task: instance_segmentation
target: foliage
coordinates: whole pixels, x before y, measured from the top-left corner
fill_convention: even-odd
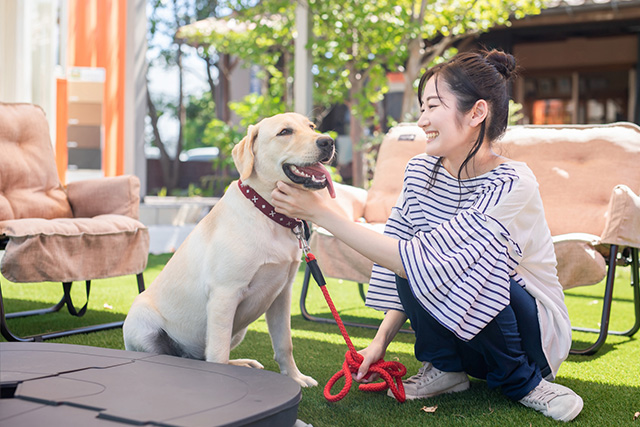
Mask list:
[[[257,94],[249,94],[241,101],[231,103],[231,108],[240,118],[240,127],[247,129],[249,125],[254,124],[261,120],[262,118],[285,112],[285,106],[280,102],[281,98],[273,96],[268,96]]]
[[[311,40],[308,45],[313,58],[314,92],[314,112],[319,115],[336,104],[345,104],[349,108],[351,135],[354,151],[358,152],[366,141],[364,129],[381,127],[386,118],[380,117],[376,107],[388,91],[387,72],[402,71],[405,75],[406,87],[403,106],[404,118],[408,118],[415,105],[415,84],[421,73],[429,66],[455,54],[459,40],[475,36],[497,25],[509,25],[509,19],[539,13],[544,0],[450,0],[446,1],[412,0],[377,1],[359,0],[348,2],[332,0],[307,0],[312,30]],[[280,0],[270,0],[258,3],[255,7],[240,9],[236,15],[227,19],[227,30],[219,32],[218,20],[210,20],[182,29],[179,35],[193,45],[214,47],[219,51],[235,55],[245,62],[258,65],[263,71],[264,89],[260,95],[253,95],[234,107],[237,114],[243,118],[243,126],[262,117],[291,108],[292,60],[295,34],[295,9],[298,3]]]
[[[515,102],[513,100],[509,100],[509,108],[508,125],[516,125],[518,121],[524,118],[524,114],[522,112],[523,105]]]
[[[372,124],[376,124],[375,104],[383,99],[384,94],[388,91],[386,72],[397,68],[402,65],[406,48],[402,43],[402,16],[407,13],[406,9],[397,6],[392,2],[374,2],[362,1],[342,2],[318,0],[310,0],[309,5],[312,11],[313,23],[313,36],[310,47],[314,61],[314,88],[315,102],[324,106],[341,103],[345,103],[349,106],[351,114]]]
[[[207,142],[203,137],[205,131],[209,124],[215,117],[215,104],[211,97],[211,93],[205,92],[199,97],[193,95],[189,96],[186,106],[186,120],[183,127],[184,145],[184,150],[205,146],[217,146]]]

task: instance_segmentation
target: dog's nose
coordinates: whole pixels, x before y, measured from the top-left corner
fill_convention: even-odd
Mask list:
[[[332,138],[328,137],[320,137],[316,142],[317,146],[322,149],[325,150],[329,149],[333,149],[334,141]]]
[[[320,150],[322,157],[320,160],[322,162],[327,162],[331,160],[334,154],[334,140],[329,137],[320,137],[316,142],[316,144]]]

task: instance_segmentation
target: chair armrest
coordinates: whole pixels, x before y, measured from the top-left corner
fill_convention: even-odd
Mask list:
[[[640,247],[640,197],[633,192],[630,188],[624,185],[618,185],[613,190],[607,211],[605,227],[600,239],[600,243],[607,244],[615,244],[621,246],[625,246]]]
[[[355,221],[356,221],[363,217],[364,213],[364,208],[367,198],[367,190],[360,188],[344,184],[334,183],[334,187],[336,194],[335,199],[331,199],[327,191],[323,190],[321,193],[327,202],[334,210]]]
[[[104,214],[115,214],[124,215],[135,219],[139,219],[140,185],[138,177],[131,175],[122,175],[124,176],[102,178],[72,182],[67,185],[67,195],[75,218],[84,217],[89,218]]]

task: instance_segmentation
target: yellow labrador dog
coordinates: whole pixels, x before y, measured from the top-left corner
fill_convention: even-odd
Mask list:
[[[302,386],[316,386],[317,382],[299,371],[293,358],[290,319],[292,285],[301,257],[299,243],[291,228],[293,219],[277,214],[270,205],[271,193],[279,180],[296,184],[309,189],[327,188],[333,194],[333,185],[326,168],[322,165],[334,156],[334,142],[330,137],[317,133],[308,119],[296,113],[285,113],[268,118],[249,128],[246,137],[235,146],[232,153],[235,164],[240,173],[240,180],[232,183],[226,193],[207,216],[203,218],[179,248],[153,283],[134,300],[123,327],[125,346],[129,350],[168,354],[220,363],[262,368],[258,361],[247,359],[229,360],[230,350],[242,341],[249,325],[265,313],[276,360],[282,373],[289,376]]]

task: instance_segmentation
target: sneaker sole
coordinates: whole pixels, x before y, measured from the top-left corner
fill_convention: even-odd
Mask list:
[[[406,399],[409,400],[424,399],[429,398],[443,394],[447,394],[465,391],[470,388],[470,382],[468,381],[453,386],[449,388],[439,392],[422,395],[406,395]],[[390,389],[387,394],[394,398],[392,392],[390,395]]]

